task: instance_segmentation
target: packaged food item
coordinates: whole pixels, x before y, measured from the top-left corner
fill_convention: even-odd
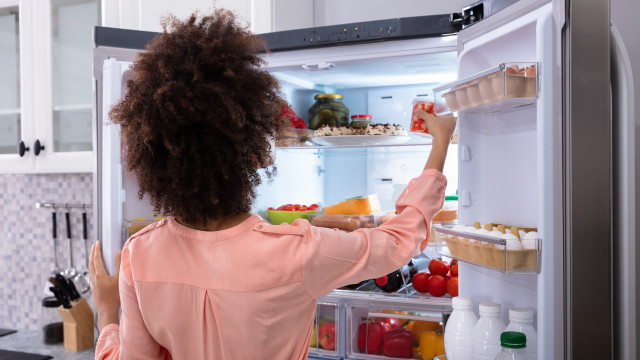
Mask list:
[[[464,360],[472,358],[472,339],[473,331],[477,322],[477,318],[473,310],[473,300],[469,297],[454,297],[452,300],[453,311],[446,324],[445,328],[444,343],[447,359],[456,360]]]
[[[500,334],[504,331],[505,327],[501,317],[502,313],[502,308],[500,304],[494,303],[480,303],[479,310],[480,317],[474,329],[472,337],[472,353],[473,359],[484,360],[494,360],[501,350],[500,341]]]
[[[537,334],[535,328],[533,327],[534,313],[533,309],[521,308],[511,308],[509,311],[509,320],[510,322],[504,331],[513,331],[520,332],[526,335],[527,342],[526,353],[532,359],[537,359]]]
[[[527,340],[526,335],[520,332],[506,331],[501,334],[500,340],[502,349],[498,355],[495,359],[498,360],[525,360],[530,358],[526,354]]]
[[[345,126],[349,125],[349,109],[343,104],[343,96],[338,94],[319,94],[314,96],[316,102],[310,107],[308,115],[309,125],[309,129],[315,130],[323,125],[338,126]]]
[[[434,110],[434,105],[433,101],[427,100],[424,98],[415,98],[412,103],[412,116],[410,130],[412,132],[420,133],[429,134],[429,131],[427,127],[426,121],[417,117],[415,114],[418,109],[420,109],[435,117]]]
[[[301,137],[301,130],[306,130],[307,126],[304,120],[296,115],[289,105],[283,105],[280,111],[281,125],[276,136],[276,146],[279,147],[298,146],[302,142]],[[307,138],[308,141],[309,134],[305,133]]]
[[[433,217],[432,222],[436,224],[454,224],[457,222],[458,212],[458,195],[451,195],[449,196],[445,196],[445,201],[442,209]]]
[[[360,215],[369,215],[381,211],[381,205],[377,194],[372,194],[365,197],[360,197],[352,198],[324,208],[325,214]]]
[[[351,117],[351,121],[350,126],[355,127],[367,127],[367,126],[372,124],[372,115],[364,114],[359,114],[357,115],[352,115]]]

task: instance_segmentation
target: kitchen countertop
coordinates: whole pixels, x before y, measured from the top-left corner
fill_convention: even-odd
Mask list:
[[[41,330],[18,330],[17,332],[0,337],[0,349],[40,354],[53,356],[54,359],[75,360],[94,360],[94,348],[78,351],[73,351],[65,349],[62,343],[54,345],[48,345],[43,343],[43,335]]]

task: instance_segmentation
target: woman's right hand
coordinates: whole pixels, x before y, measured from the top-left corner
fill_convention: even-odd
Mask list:
[[[433,136],[433,142],[444,143],[449,143],[455,130],[456,124],[456,117],[452,116],[440,116],[438,117],[421,109],[417,109],[414,113],[414,117],[421,119],[425,121],[430,134]]]
[[[433,138],[432,143],[431,150],[426,164],[424,170],[431,169],[436,169],[442,173],[449,144],[452,138],[456,125],[456,118],[452,116],[445,116],[437,117],[421,109],[417,109],[413,115],[425,121],[428,129]]]

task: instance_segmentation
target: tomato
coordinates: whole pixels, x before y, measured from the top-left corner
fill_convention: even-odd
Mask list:
[[[452,265],[450,269],[451,276],[456,277],[458,276],[458,264],[456,263]]]
[[[382,351],[385,356],[401,358],[413,358],[413,342],[410,330],[402,328],[397,329],[393,329],[384,334],[383,340]]]
[[[358,349],[362,352],[369,354],[377,354],[380,350],[382,346],[383,340],[383,328],[381,324],[376,322],[365,322],[360,325],[358,329]]]
[[[457,297],[458,295],[458,277],[453,277],[448,281],[446,286],[447,292],[448,293],[453,297]]]
[[[276,210],[272,207],[269,207],[268,210]]]
[[[436,297],[440,297],[446,294],[446,289],[447,281],[445,277],[440,275],[431,275],[427,283],[428,291],[431,295]]]
[[[412,279],[413,287],[416,291],[422,293],[426,293],[428,292],[427,283],[430,276],[430,274],[425,272],[422,272],[415,274]]]
[[[449,271],[449,265],[444,261],[440,259],[432,259],[429,264],[428,266],[429,272],[433,275],[439,275],[446,276]]]
[[[308,206],[299,204],[285,204],[280,206],[275,210],[284,211],[309,211],[316,210],[320,207],[319,206],[318,204],[313,204]],[[272,207],[267,208],[270,210],[274,210],[275,209]]]

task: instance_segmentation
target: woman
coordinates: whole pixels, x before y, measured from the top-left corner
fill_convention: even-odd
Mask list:
[[[97,310],[100,335],[96,349],[96,359],[306,359],[308,352],[316,300],[339,287],[386,274],[406,264],[412,256],[419,255],[421,242],[428,236],[428,225],[443,203],[446,180],[441,173],[455,119],[436,119],[423,112],[417,115],[426,120],[434,139],[424,172],[410,183],[395,205],[399,215],[377,228],[350,232],[312,227],[306,219],[274,227],[250,211],[255,188],[260,182],[259,169],[272,162],[270,141],[279,127],[278,111],[282,103],[275,78],[260,68],[264,63],[259,54],[264,48],[262,41],[237,22],[232,13],[222,10],[200,19],[193,15],[186,21],[172,20],[133,65],[134,78],[128,82],[129,92],[111,111],[112,120],[120,126],[128,148],[127,167],[137,178],[141,195],[148,195],[157,212],[168,217],[132,235],[117,258],[118,272],[113,278],[104,269],[99,242],[91,249],[91,286]],[[122,315],[118,316],[121,301]]]

